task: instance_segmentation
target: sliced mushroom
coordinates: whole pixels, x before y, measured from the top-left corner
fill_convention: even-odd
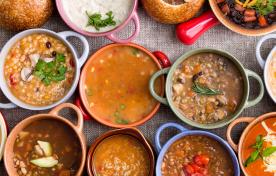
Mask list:
[[[37,63],[40,57],[40,55],[38,54],[31,54],[33,55],[29,55],[29,59],[30,57],[32,67],[36,67],[35,66]]]
[[[172,88],[173,88],[173,92],[174,91],[176,95],[180,95],[184,88],[183,84],[177,83],[178,84],[174,84]]]
[[[33,72],[32,68],[26,68],[26,67],[22,69],[21,72],[21,78],[22,80],[27,82],[31,81],[33,77],[32,72]]]

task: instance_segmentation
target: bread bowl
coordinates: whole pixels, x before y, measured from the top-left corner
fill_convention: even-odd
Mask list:
[[[148,14],[149,15],[154,19],[159,22],[169,24],[177,24],[188,20],[192,18],[199,12],[203,5],[205,1],[206,0],[142,0],[142,5],[143,3],[144,8]]]

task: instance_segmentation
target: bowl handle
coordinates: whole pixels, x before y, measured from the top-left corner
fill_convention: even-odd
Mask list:
[[[235,120],[228,126],[226,135],[227,139],[228,142],[233,149],[237,152],[238,152],[238,145],[233,141],[231,136],[232,130],[234,127],[240,123],[244,123],[245,122],[250,123],[256,118],[250,117],[242,117],[240,118],[239,118]]]
[[[171,66],[171,63],[168,57],[167,56],[167,55],[160,51],[154,51],[153,54],[158,60],[162,67],[162,68],[166,68]]]
[[[159,154],[160,150],[161,152],[162,146],[160,142],[160,137],[162,132],[167,128],[175,128],[181,131],[182,132],[187,130],[187,129],[180,125],[175,123],[166,123],[162,125],[161,125],[158,129],[155,136],[155,142],[156,148]]]
[[[120,39],[117,37],[116,37],[114,33],[113,33],[109,35],[107,35],[107,38],[114,42],[121,43],[128,43],[138,36],[138,35],[140,31],[140,22],[139,17],[137,13],[138,12],[134,12],[131,18],[132,21],[134,22],[135,28],[134,32],[129,38],[125,39]]]
[[[83,117],[80,109],[76,106],[70,103],[65,103],[58,105],[58,106],[51,110],[49,114],[56,116],[59,116],[59,112],[63,109],[66,108],[70,108],[74,110],[76,112],[77,116],[77,123],[76,127],[79,132],[82,132],[83,128]]]
[[[209,11],[205,12],[200,16],[186,22],[179,24],[176,29],[176,35],[179,40],[184,44],[187,45],[191,45],[205,32],[215,26],[219,24],[221,24],[220,23],[214,14],[211,10],[207,10]]]
[[[267,35],[261,38],[257,44],[256,49],[256,54],[257,60],[259,64],[261,67],[262,68],[264,68],[265,64],[265,60],[262,58],[261,53],[261,47],[263,43],[267,40],[272,39],[276,39],[276,34],[270,34],[268,35]]]
[[[87,59],[89,54],[89,45],[87,39],[83,36],[75,32],[71,31],[63,31],[65,32],[60,32],[57,34],[63,38],[63,39],[68,41],[67,38],[70,37],[74,37],[79,38],[83,45],[83,51],[80,57],[78,58],[79,68],[83,66],[83,65]],[[76,49],[75,50],[76,52]]]
[[[90,116],[86,110],[82,102],[79,94],[78,94],[75,99],[74,103],[80,110],[83,116],[84,120],[91,120]]]
[[[264,87],[261,77],[259,75],[252,71],[247,69],[245,69],[245,71],[248,77],[252,77],[252,78],[256,79],[259,84],[260,88],[260,91],[258,95],[255,99],[251,100],[247,100],[245,107],[246,108],[254,106],[259,103],[262,99],[264,94]]]
[[[150,77],[149,87],[151,95],[158,101],[166,105],[168,105],[168,103],[167,99],[160,96],[155,92],[154,85],[156,79],[160,76],[165,74],[169,74],[168,73],[170,69],[170,68],[171,67],[160,70],[153,74],[151,78]]]
[[[12,109],[17,107],[18,106],[12,103],[0,103],[0,108],[5,109]]]

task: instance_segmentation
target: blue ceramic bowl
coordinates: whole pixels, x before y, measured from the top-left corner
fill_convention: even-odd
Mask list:
[[[201,135],[206,136],[213,139],[217,141],[224,147],[231,157],[234,169],[234,176],[240,176],[240,169],[238,160],[234,152],[228,143],[220,137],[216,135],[209,132],[197,130],[189,130],[178,124],[174,123],[166,123],[159,127],[156,134],[155,138],[155,142],[156,148],[159,154],[157,161],[156,170],[156,176],[162,176],[161,173],[161,167],[163,159],[164,156],[170,146],[176,141],[185,136],[192,135]],[[181,132],[170,139],[168,140],[164,146],[161,145],[160,140],[160,136],[162,132],[162,131],[167,128],[175,128],[181,131]]]

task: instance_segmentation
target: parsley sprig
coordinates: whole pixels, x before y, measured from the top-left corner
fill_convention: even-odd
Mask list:
[[[33,74],[39,78],[45,85],[50,85],[52,81],[53,82],[57,82],[61,81],[65,79],[65,75],[67,71],[67,67],[65,65],[65,56],[62,54],[56,54],[56,56],[54,60],[48,63],[41,59],[39,59],[34,69],[34,73]]]
[[[260,158],[263,159],[263,157],[267,157],[269,156],[275,152],[276,152],[276,147],[272,146],[274,147],[268,147],[264,149],[263,146],[264,139],[263,139],[262,135],[258,135],[256,138],[256,143],[251,146],[250,147],[254,149],[255,149],[250,155],[244,163],[244,166],[247,167],[247,166],[255,161]]]
[[[103,19],[102,20],[102,15],[98,13],[90,14],[86,11],[86,13],[88,17],[88,22],[87,26],[93,26],[98,32],[100,29],[101,28],[109,26],[114,26],[116,25],[116,21],[114,21],[114,18],[112,10],[111,12],[110,10],[107,14],[106,12],[107,18]]]
[[[257,0],[256,4],[253,6],[259,14],[264,16],[269,14],[270,13],[274,11],[275,7],[276,0]]]

